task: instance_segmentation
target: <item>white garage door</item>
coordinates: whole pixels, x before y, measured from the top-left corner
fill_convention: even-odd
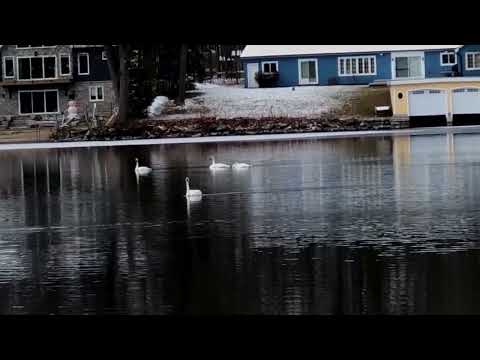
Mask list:
[[[429,116],[446,115],[448,111],[447,108],[448,105],[447,100],[447,92],[443,90],[417,90],[409,92],[408,103],[409,101],[409,116]]]
[[[480,88],[465,88],[463,89],[456,89],[452,91],[452,102],[453,108],[452,110],[453,114],[480,114]]]

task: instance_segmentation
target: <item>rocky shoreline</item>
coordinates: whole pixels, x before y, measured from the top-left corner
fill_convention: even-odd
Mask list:
[[[342,118],[305,119],[297,118],[274,118],[252,119],[246,118],[228,119],[206,118],[182,120],[170,120],[164,121],[148,120],[138,121],[129,127],[117,128],[109,128],[101,127],[93,129],[64,128],[56,130],[51,134],[51,139],[55,141],[69,141],[90,140],[94,141],[105,140],[120,140],[194,137],[242,135],[254,135],[277,134],[302,133],[322,132],[391,130],[408,128],[409,124],[408,119],[397,119],[389,117],[374,118],[346,117]]]

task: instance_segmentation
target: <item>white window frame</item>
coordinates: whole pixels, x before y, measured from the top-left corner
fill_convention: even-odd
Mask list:
[[[79,53],[77,56],[77,69],[78,75],[89,75],[90,73],[90,68],[89,53]],[[86,55],[87,57],[87,67],[88,69],[86,73],[81,73],[80,70],[80,57]]]
[[[59,57],[60,61],[59,62],[59,72],[60,76],[68,76],[72,74],[71,62],[71,58],[70,54],[60,54]],[[69,68],[69,72],[67,73],[62,73],[62,58],[68,58]]]
[[[456,51],[445,51],[440,53],[440,62],[441,66],[453,66],[457,64],[457,54],[454,52]],[[454,63],[444,63],[443,60],[443,56],[446,55],[450,55],[453,54],[454,56]]]
[[[92,102],[103,102],[105,99],[105,95],[104,86],[102,85],[95,85],[89,87],[89,101]],[[101,88],[102,90],[102,99],[98,99],[98,89]],[[94,90],[96,99],[94,100],[92,100],[92,90]]]
[[[60,113],[59,94],[59,90],[57,89],[43,89],[41,90],[19,90],[18,93],[18,114],[23,116],[42,115],[58,114]],[[57,112],[30,113],[21,113],[21,109],[20,94],[23,93],[46,92],[50,92],[55,91],[57,94]],[[46,98],[44,94],[44,107],[46,110]],[[33,96],[32,98],[32,111],[33,109]]]
[[[6,79],[15,79],[16,72],[15,65],[15,57],[13,56],[5,56],[3,60],[3,78]],[[11,59],[12,60],[13,70],[13,76],[7,76],[6,73],[6,63],[7,59]]]
[[[337,58],[337,73],[339,77],[366,76],[377,76],[377,70],[376,55],[366,55],[364,56],[343,56]],[[365,68],[363,64],[364,64],[365,59],[368,59],[368,65],[369,73],[359,73],[359,59],[362,59],[362,72]],[[348,75],[346,72],[346,63],[347,59],[350,60],[350,69],[351,71]],[[341,59],[344,63],[344,74],[341,73]],[[374,72],[371,72],[371,58],[374,62]],[[352,64],[355,64],[355,72],[353,72]],[[352,61],[355,60],[355,62]]]
[[[261,70],[263,73],[264,65],[265,64],[274,64],[272,63],[276,64],[277,74],[279,71],[279,62],[277,61],[264,61],[262,62],[261,63],[261,69],[263,70]]]
[[[391,59],[392,67],[391,65],[392,80],[399,79],[424,79],[425,77],[425,53],[422,51],[411,51],[407,52],[392,52],[391,55]],[[422,64],[421,69],[421,75],[417,77],[396,77],[396,58],[399,57],[420,57],[421,59]]]
[[[475,54],[480,54],[480,51],[474,51],[472,52],[466,52],[465,55],[465,69],[468,70],[480,70],[480,63],[479,66],[475,67]],[[473,56],[473,62],[474,67],[469,67],[468,64],[468,56],[471,55]]]
[[[102,51],[102,60],[106,61],[107,59],[108,61],[107,53],[106,51]]]
[[[318,64],[318,59],[316,58],[305,58],[301,59],[298,59],[298,79],[299,85],[314,85],[318,84],[319,73]],[[302,62],[309,62],[314,60],[316,69],[315,73],[316,77],[314,82],[306,82],[302,79],[301,74],[301,66]]]
[[[34,81],[49,80],[53,80],[58,79],[58,73],[57,68],[58,64],[58,60],[56,55],[41,55],[37,56],[18,56],[16,57],[17,61],[17,72],[16,70],[17,78],[16,76],[17,81]],[[21,59],[25,59],[26,58],[30,59],[37,58],[42,58],[42,78],[32,78],[32,74],[31,59],[30,62],[30,78],[28,79],[21,79],[19,78],[20,74],[19,60]],[[45,78],[45,69],[44,58],[54,58],[55,60],[55,65],[54,69],[55,73],[55,77],[51,78]]]

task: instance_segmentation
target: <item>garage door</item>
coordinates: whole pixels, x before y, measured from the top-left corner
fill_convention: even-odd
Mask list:
[[[448,105],[447,100],[447,92],[444,90],[417,90],[409,92],[408,102],[409,104],[409,116],[431,116],[446,115],[448,111],[447,108]]]
[[[480,88],[464,88],[462,89],[456,89],[452,91],[452,102],[453,108],[452,110],[453,114],[480,114]]]

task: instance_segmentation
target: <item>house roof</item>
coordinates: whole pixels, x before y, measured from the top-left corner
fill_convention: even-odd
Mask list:
[[[352,53],[388,52],[395,51],[433,50],[448,49],[456,49],[462,45],[247,45],[242,53],[241,58],[268,57],[272,56],[319,55],[333,54]]]

